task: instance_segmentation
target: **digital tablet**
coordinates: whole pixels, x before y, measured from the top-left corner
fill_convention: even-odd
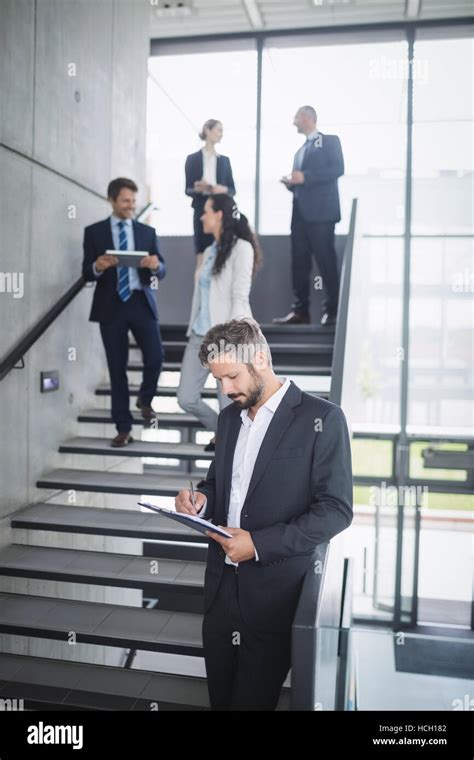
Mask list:
[[[106,255],[112,255],[118,257],[118,262],[120,266],[124,266],[138,268],[142,258],[150,255],[148,251],[132,251],[114,250],[110,249],[105,251]]]

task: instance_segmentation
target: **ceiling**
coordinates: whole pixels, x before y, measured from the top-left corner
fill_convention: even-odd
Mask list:
[[[151,38],[162,38],[242,32],[333,26],[422,19],[440,19],[472,16],[473,0],[150,0],[151,10]]]

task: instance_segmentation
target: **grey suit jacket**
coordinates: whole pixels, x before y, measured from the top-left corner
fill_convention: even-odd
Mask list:
[[[250,531],[259,558],[239,563],[239,601],[243,618],[248,625],[263,631],[283,631],[291,627],[305,573],[312,563],[315,548],[349,526],[352,520],[352,477],[350,443],[346,421],[341,408],[321,398],[303,392],[292,382],[276,411],[258,453],[241,516],[241,528]],[[205,516],[216,524],[226,526],[230,497],[233,456],[241,424],[240,409],[235,403],[223,409],[219,416],[215,457],[209,469],[205,485],[199,489],[208,499]],[[210,539],[205,579],[205,611],[209,610],[218,588],[226,556],[218,543]]]

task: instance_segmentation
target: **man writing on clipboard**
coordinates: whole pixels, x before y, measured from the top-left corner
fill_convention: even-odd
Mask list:
[[[234,537],[226,538],[211,533],[205,577],[203,643],[211,708],[218,710],[274,710],[277,704],[281,688],[291,665],[291,627],[304,576],[312,563],[314,548],[348,527],[352,519],[352,481],[350,443],[344,414],[336,405],[301,391],[293,382],[275,375],[267,342],[256,321],[246,318],[215,326],[204,336],[198,356],[234,403],[223,409],[219,416],[215,455],[204,485],[192,496],[189,490],[181,490],[176,497],[176,508],[179,512],[199,515],[226,529]]]

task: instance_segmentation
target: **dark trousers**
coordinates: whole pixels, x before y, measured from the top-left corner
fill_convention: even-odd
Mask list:
[[[335,222],[308,222],[303,219],[298,208],[297,202],[294,203],[291,229],[292,257],[292,276],[294,295],[293,311],[300,314],[309,314],[309,289],[312,270],[312,256],[315,259],[322,279],[323,293],[322,312],[333,316],[337,315],[339,284],[339,277],[334,232]]]
[[[139,393],[141,401],[146,405],[150,405],[155,393],[163,359],[163,354],[159,324],[153,314],[143,291],[134,290],[129,300],[118,305],[117,316],[110,322],[100,322],[100,329],[106,355],[110,378],[112,398],[112,417],[118,432],[126,432],[131,429],[133,420],[130,410],[127,371],[129,348],[128,332],[131,331],[143,356],[144,371]]]
[[[240,613],[238,573],[233,565],[224,568],[220,585],[215,598],[203,621],[203,643],[210,701],[212,710],[275,710],[279,699],[281,688],[291,666],[291,631],[270,633],[251,630],[244,622]]]

